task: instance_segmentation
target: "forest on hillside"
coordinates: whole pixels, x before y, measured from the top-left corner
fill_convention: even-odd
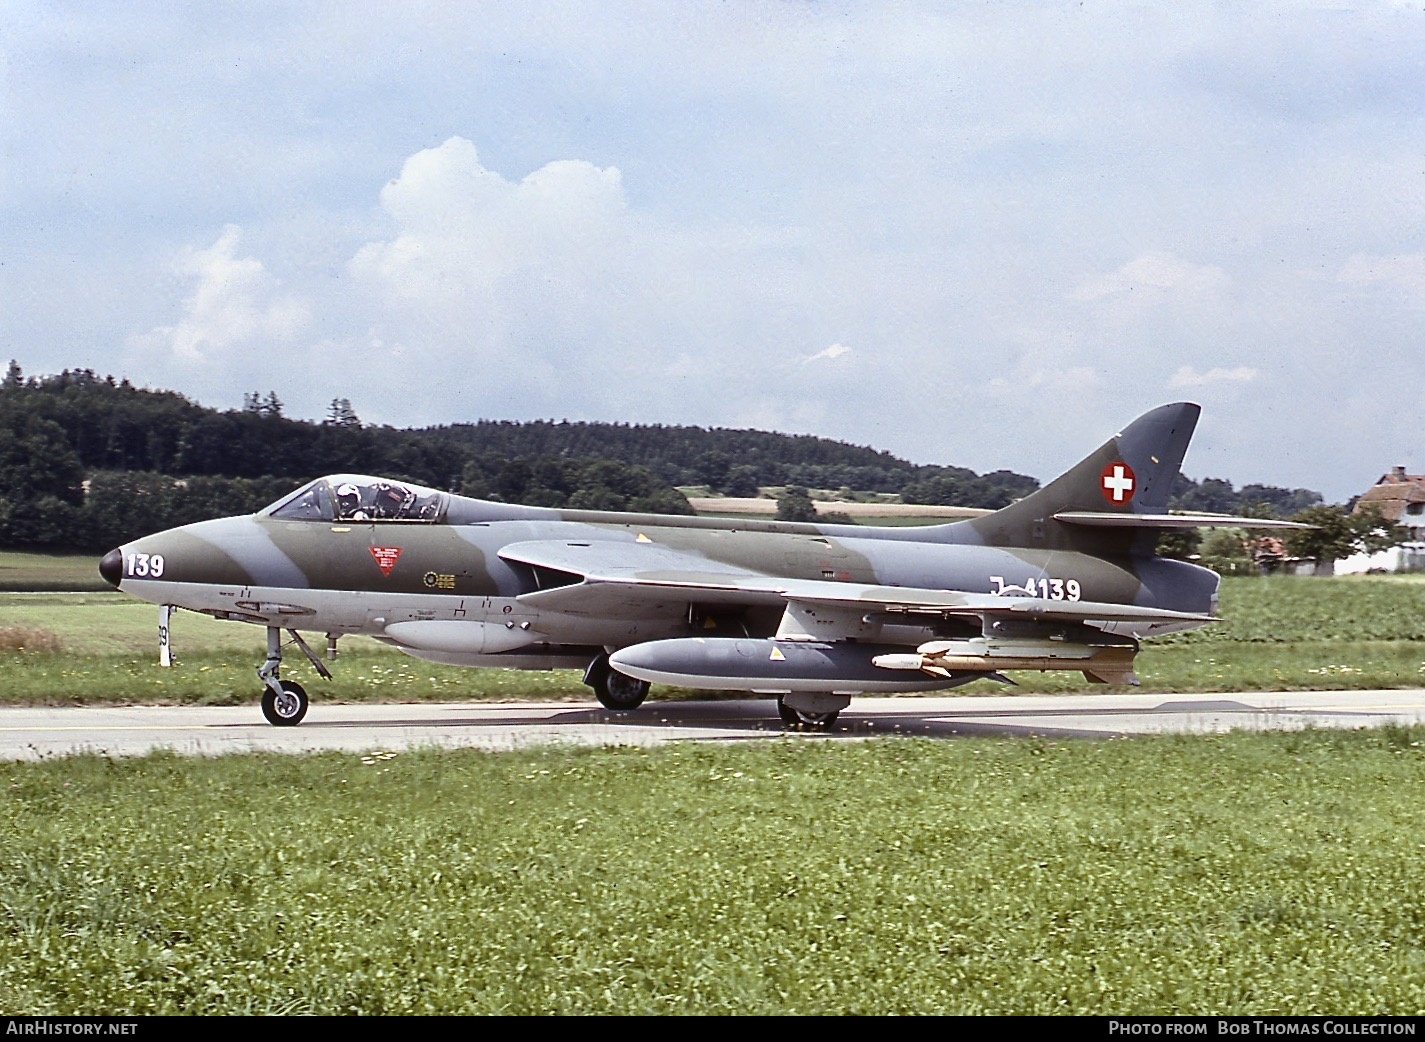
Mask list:
[[[700,485],[726,495],[749,496],[770,485],[897,494],[907,502],[997,508],[1038,488],[1037,479],[1003,470],[981,475],[962,467],[913,464],[885,452],[812,436],[688,426],[541,421],[491,421],[410,429],[363,424],[347,399],[335,399],[321,422],[288,418],[276,393],[249,393],[242,409],[221,411],[197,404],[176,391],[145,389],[86,368],[29,378],[13,360],[0,386],[0,546],[100,551],[153,530],[210,517],[256,510],[312,477],[327,473],[378,474],[467,495],[535,505],[674,513],[691,511],[677,486]],[[1225,479],[1179,480],[1174,504],[1190,509],[1286,516],[1322,501],[1315,491],[1253,485],[1237,490]]]

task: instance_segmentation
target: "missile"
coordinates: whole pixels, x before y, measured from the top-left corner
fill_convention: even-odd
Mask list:
[[[768,694],[811,692],[842,694],[883,693],[939,690],[967,682],[983,674],[977,672],[954,676],[880,668],[871,662],[875,656],[905,651],[903,646],[844,641],[835,643],[745,638],[709,638],[664,639],[642,643],[613,652],[609,661],[613,669],[640,680],[711,690],[729,690]]]
[[[901,651],[877,655],[871,661],[881,669],[916,671],[949,677],[973,670],[979,674],[1009,670],[1043,671],[1064,670],[1080,671],[1093,682],[1138,685],[1138,680],[1132,669],[1137,647],[1132,644],[1095,645],[1051,640],[999,640],[976,638],[971,640],[935,641],[920,645],[912,655]]]

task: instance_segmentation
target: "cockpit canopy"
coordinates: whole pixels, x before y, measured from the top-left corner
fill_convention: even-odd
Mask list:
[[[362,475],[333,475],[317,479],[261,511],[262,515],[283,520],[340,521],[391,521],[437,523],[444,520],[450,497],[445,493],[409,483]]]

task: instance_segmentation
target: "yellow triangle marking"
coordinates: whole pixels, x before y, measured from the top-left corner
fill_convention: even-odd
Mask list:
[[[650,543],[653,541],[643,533],[639,533],[636,538],[636,542],[643,543]]]
[[[778,647],[774,646],[771,651],[770,658],[771,661],[785,661],[785,656]]]

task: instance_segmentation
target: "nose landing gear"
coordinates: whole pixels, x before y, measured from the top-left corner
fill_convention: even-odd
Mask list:
[[[261,702],[263,715],[273,726],[295,726],[303,719],[309,706],[309,699],[304,688],[296,682],[280,680],[279,673],[282,660],[282,630],[278,627],[267,627],[267,657],[257,673],[264,686]],[[288,630],[293,642],[300,648],[321,676],[331,680],[331,673],[295,630]]]

